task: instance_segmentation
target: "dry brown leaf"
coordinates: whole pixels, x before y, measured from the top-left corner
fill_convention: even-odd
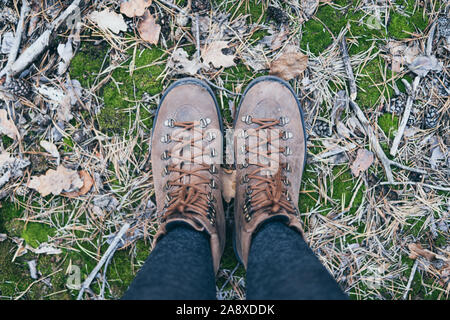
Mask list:
[[[122,31],[126,31],[128,27],[124,20],[122,15],[108,9],[101,11],[93,11],[88,17],[97,24],[100,28],[104,29],[108,29],[116,34]]]
[[[428,260],[431,261],[435,259],[436,258],[436,254],[428,250],[425,249],[419,244],[412,243],[408,245],[408,247],[411,252],[409,255],[409,256],[411,259],[415,259],[419,257],[420,256],[424,257]]]
[[[2,109],[0,111],[0,132],[15,140],[20,137],[19,136],[19,132],[17,128],[12,120],[8,119],[8,114],[6,110]]]
[[[235,65],[234,58],[236,57],[233,55],[225,55],[222,50],[228,48],[228,41],[214,41],[204,48],[201,54],[204,63],[208,66],[210,62],[215,68],[225,67],[224,68],[230,67]]]
[[[155,44],[155,46],[158,42],[161,29],[161,26],[157,24],[155,19],[153,15],[151,14],[149,10],[146,10],[143,20],[140,21],[138,25],[138,31],[142,39],[150,43],[151,44]]]
[[[120,8],[120,12],[130,18],[135,17],[139,17],[145,14],[147,8],[152,4],[152,0],[132,0],[125,2],[121,3]]]
[[[75,191],[67,193],[63,193],[62,195],[70,198],[75,198],[84,195],[89,192],[92,187],[94,183],[94,181],[90,174],[87,171],[83,170],[78,172],[80,177],[83,181],[83,186],[77,191]]]
[[[224,200],[228,203],[235,197],[236,189],[236,170],[224,170],[223,173],[223,192],[222,192]]]
[[[58,195],[65,191],[71,191],[83,187],[83,181],[80,177],[77,171],[72,170],[68,169],[61,165],[59,165],[56,170],[51,169],[47,171],[45,175],[37,176],[33,176],[27,186],[39,192],[42,196],[46,196],[50,194]]]
[[[373,162],[374,160],[374,155],[371,151],[364,149],[358,149],[357,156],[355,160],[351,166],[351,172],[357,177],[359,176],[360,172],[367,170]]]
[[[278,59],[272,62],[270,68],[270,74],[277,76],[285,80],[290,80],[302,74],[306,68],[308,61],[308,57],[302,53],[294,52],[288,52],[290,53],[285,53],[281,55]]]

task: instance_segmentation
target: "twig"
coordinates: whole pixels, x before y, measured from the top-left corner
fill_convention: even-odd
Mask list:
[[[26,49],[22,53],[18,58],[9,68],[9,70],[4,69],[0,72],[0,76],[4,75],[8,71],[11,76],[13,76],[17,74],[27,67],[31,63],[47,48],[50,42],[50,38],[54,33],[55,30],[73,13],[75,9],[79,8],[80,0],[74,0],[70,6],[51,23],[48,29],[41,34],[42,35]]]
[[[365,115],[358,105],[354,101],[350,100],[350,105],[356,113],[357,117],[367,134],[369,138],[369,142],[378,158],[380,159],[385,170],[386,176],[389,183],[393,183],[394,181],[393,175],[390,167],[391,165],[391,160],[388,159],[383,150],[377,138],[373,129]]]
[[[200,35],[199,24],[198,13],[195,13],[195,27],[196,35],[195,33],[196,43],[196,58],[199,59],[200,59]]]
[[[29,4],[27,0],[23,0],[23,3],[21,8],[20,19],[17,25],[15,37],[14,42],[12,46],[8,57],[8,61],[6,66],[0,75],[1,78],[6,72],[7,76],[7,83],[9,80],[9,69],[16,59],[19,50],[25,22],[25,18],[28,14],[30,10],[30,8]]]
[[[77,300],[80,300],[82,297],[84,292],[90,285],[101,268],[108,259],[110,255],[112,255],[115,251],[119,242],[126,231],[129,229],[130,225],[129,223],[125,223],[117,234],[105,253],[101,259],[96,266],[83,283],[83,284],[78,295]]]
[[[345,69],[348,76],[350,92],[350,99],[354,101],[356,99],[357,93],[357,88],[356,83],[352,69],[348,52],[345,35],[341,37],[340,46],[342,55],[342,59],[344,63]]]
[[[386,182],[382,182],[379,184],[384,185],[388,184],[395,185],[413,185],[427,187],[433,189],[449,192],[450,192],[450,187],[445,187],[437,186],[425,183],[416,182],[410,181],[407,181],[403,182],[396,182],[390,183]]]
[[[407,123],[409,119],[413,103],[415,99],[416,91],[419,84],[421,78],[420,76],[416,76],[410,88],[405,108],[399,128],[393,142],[392,146],[390,150],[390,155],[395,156],[397,152],[399,144],[404,133]],[[405,79],[404,83],[407,87],[410,84],[406,85],[407,81]]]
[[[406,299],[408,293],[410,289],[414,276],[417,269],[418,262],[417,258],[412,268],[409,280],[403,296],[403,299]]]
[[[22,297],[30,290],[33,285],[44,280],[44,279],[48,278],[57,273],[61,271],[63,269],[60,269],[46,276],[41,278],[34,281],[18,296],[14,298],[14,300],[18,300]]]

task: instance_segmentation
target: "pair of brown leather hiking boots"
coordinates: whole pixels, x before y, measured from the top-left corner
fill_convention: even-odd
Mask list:
[[[153,127],[151,159],[158,214],[161,220],[161,226],[155,237],[155,243],[176,224],[185,222],[197,230],[206,232],[210,237],[214,268],[217,273],[224,247],[226,226],[222,198],[222,171],[223,131],[221,114],[212,90],[203,81],[190,78],[177,81],[169,87],[163,96],[156,114]],[[278,219],[301,232],[301,226],[298,216],[298,197],[303,169],[306,158],[306,137],[301,106],[293,90],[288,83],[276,77],[269,76],[258,78],[251,82],[245,92],[235,116],[233,137],[236,169],[235,222],[235,250],[246,268],[252,236],[263,223],[271,219]]]

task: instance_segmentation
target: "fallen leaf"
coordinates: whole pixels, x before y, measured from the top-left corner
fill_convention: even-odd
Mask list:
[[[60,156],[56,146],[52,143],[48,141],[42,140],[40,143],[41,147],[45,149],[47,152],[51,154],[51,156],[59,159]]]
[[[181,48],[177,48],[173,53],[168,63],[168,66],[173,69],[175,73],[180,74],[186,74],[193,75],[197,74],[198,70],[206,66],[202,63],[196,59],[190,60],[186,51]]]
[[[126,31],[128,28],[127,24],[126,24],[122,15],[108,9],[104,9],[103,11],[93,11],[88,17],[94,22],[101,28],[105,30],[107,29],[116,34],[122,31]]]
[[[23,169],[29,165],[30,161],[23,159],[11,157],[9,153],[5,152],[0,154],[0,187],[7,183],[11,178],[17,178],[23,176]]]
[[[355,160],[351,166],[351,172],[357,177],[359,176],[360,172],[362,172],[368,169],[373,162],[374,160],[374,155],[371,151],[364,149],[358,149],[357,156]]]
[[[396,72],[400,72],[403,70],[403,66],[409,64],[419,55],[420,51],[419,47],[415,44],[409,45],[400,41],[390,40],[386,46],[391,56],[391,67],[392,71]]]
[[[8,112],[4,109],[0,109],[0,133],[4,134],[11,138],[15,140],[19,138],[19,132],[17,128],[12,120],[8,119]]]
[[[75,191],[67,193],[63,193],[62,195],[70,198],[75,198],[84,195],[89,192],[94,183],[94,181],[90,174],[86,171],[83,170],[78,173],[80,177],[83,181],[83,186],[77,191]]]
[[[235,58],[234,54],[229,55],[225,55],[223,51],[224,49],[228,49],[228,41],[214,41],[204,48],[201,54],[203,61],[206,65],[212,64],[215,68],[219,68],[224,67],[224,68],[231,67],[235,65],[234,58]]]
[[[33,176],[27,186],[39,192],[42,196],[46,196],[50,194],[58,195],[65,191],[69,192],[79,188],[83,187],[84,184],[77,171],[72,170],[68,169],[61,165],[59,165],[56,170],[51,169],[47,171],[45,175],[37,176]]]
[[[27,249],[36,254],[48,254],[46,255],[61,254],[62,252],[62,250],[57,248],[52,245],[45,242],[43,243],[41,243],[36,249],[27,244],[25,247]]]
[[[57,50],[58,54],[62,60],[58,65],[58,74],[61,75],[66,71],[69,65],[72,58],[73,58],[74,54],[72,47],[72,39],[69,39],[66,44],[61,43],[58,45]]]
[[[9,54],[10,51],[15,39],[13,32],[9,31],[9,32],[4,33],[1,44],[1,48],[0,52],[3,54]]]
[[[431,56],[417,56],[412,63],[408,65],[409,69],[413,72],[422,77],[425,77],[428,73],[430,71],[435,71],[440,72],[442,69],[442,63],[438,61],[437,57]]]
[[[420,256],[424,257],[428,260],[431,261],[435,259],[436,258],[436,254],[428,250],[425,249],[419,244],[412,243],[408,245],[408,247],[411,252],[408,257],[412,259],[416,259]]]
[[[236,170],[228,170],[228,171],[224,169],[223,172],[222,179],[223,177],[223,190],[222,194],[225,201],[228,203],[235,197],[236,189]]]
[[[151,14],[149,10],[148,9],[145,13],[143,20],[141,20],[138,24],[138,31],[142,39],[150,43],[151,44],[157,44],[158,42],[161,29],[161,26],[157,24],[155,19],[153,15]]]
[[[135,17],[139,17],[145,14],[147,8],[151,5],[152,1],[153,0],[132,0],[125,2],[121,3],[120,8],[120,12],[130,18]]]
[[[285,80],[290,80],[302,74],[307,67],[308,57],[301,53],[295,52],[283,53],[278,59],[277,59],[271,63],[270,70],[269,74],[277,76]]]

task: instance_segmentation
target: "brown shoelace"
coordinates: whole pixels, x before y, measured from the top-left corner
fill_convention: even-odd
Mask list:
[[[295,209],[288,197],[285,189],[283,185],[287,182],[287,179],[283,179],[282,173],[282,169],[288,167],[287,164],[279,164],[278,169],[275,174],[269,174],[274,171],[270,166],[270,162],[274,160],[270,156],[273,154],[286,152],[286,147],[280,147],[277,148],[272,145],[276,142],[280,143],[283,133],[281,130],[279,135],[272,137],[269,133],[265,137],[258,134],[259,131],[265,129],[273,129],[280,124],[280,120],[276,119],[266,119],[262,118],[258,119],[253,118],[252,123],[259,125],[254,131],[248,131],[249,137],[254,135],[257,139],[255,145],[250,145],[245,149],[249,153],[254,153],[258,158],[263,157],[268,158],[269,164],[264,164],[260,162],[251,164],[259,167],[246,176],[248,182],[252,179],[257,181],[248,186],[247,192],[250,198],[251,210],[251,214],[258,211],[270,210],[271,213],[277,213],[282,209],[289,213],[296,213]],[[260,147],[262,144],[267,146],[265,153],[262,153]],[[262,172],[270,172],[267,174],[262,174]]]
[[[166,205],[166,210],[162,218],[163,221],[173,214],[181,214],[189,212],[207,215],[213,210],[211,203],[213,199],[211,193],[207,191],[208,187],[213,180],[205,176],[205,170],[210,175],[211,166],[206,164],[200,163],[194,165],[194,159],[206,153],[203,147],[204,135],[203,130],[199,127],[201,122],[196,121],[192,122],[174,122],[172,126],[182,128],[172,139],[176,143],[168,157],[174,158],[178,160],[178,164],[167,166],[168,173],[179,173],[172,179],[168,180],[167,187],[171,189],[168,193],[168,202]],[[184,155],[182,149],[189,145],[192,154]],[[192,139],[183,139],[182,134],[186,132],[191,135]],[[182,180],[192,181],[192,177],[197,177],[194,182],[186,183]],[[186,164],[192,165],[192,169],[185,169]]]

